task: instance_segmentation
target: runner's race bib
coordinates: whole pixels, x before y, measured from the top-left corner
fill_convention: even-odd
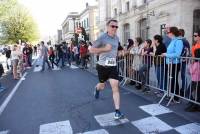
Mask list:
[[[106,60],[105,65],[108,66],[116,66],[116,58],[106,58]]]

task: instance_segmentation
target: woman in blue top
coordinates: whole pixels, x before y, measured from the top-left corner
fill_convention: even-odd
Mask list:
[[[161,55],[166,57],[166,64],[167,64],[165,68],[165,84],[169,82],[166,81],[170,78],[169,85],[170,86],[169,89],[171,93],[179,94],[178,73],[179,75],[180,67],[180,58],[182,51],[183,47],[183,43],[181,39],[179,37],[179,32],[177,27],[170,27],[167,33],[170,38],[172,39],[168,47],[167,48],[167,52]],[[174,98],[174,102],[178,102],[179,98],[175,96]],[[169,77],[168,78],[168,73],[171,76]],[[164,87],[166,87],[165,85]]]

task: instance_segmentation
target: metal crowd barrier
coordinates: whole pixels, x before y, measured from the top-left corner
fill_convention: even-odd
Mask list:
[[[200,58],[185,57],[177,58],[167,58],[167,60],[170,62],[166,63],[166,59],[165,57],[158,56],[144,55],[137,55],[127,54],[127,55],[118,59],[118,68],[119,76],[124,78],[123,79],[120,84],[123,86],[129,81],[135,81],[136,83],[145,84],[145,86],[151,89],[155,89],[159,92],[163,93],[163,96],[159,102],[159,105],[163,101],[165,97],[170,97],[168,104],[167,102],[167,106],[172,102],[170,101],[180,98],[193,103],[200,105],[200,82],[192,82],[191,79],[190,69],[194,64],[194,62],[197,66],[196,67],[197,71],[195,73],[199,74],[200,72]],[[172,60],[176,61],[174,62],[179,62],[179,64],[172,64]],[[200,76],[198,76],[199,80]]]

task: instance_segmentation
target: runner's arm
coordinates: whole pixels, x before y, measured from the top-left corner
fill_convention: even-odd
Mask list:
[[[99,54],[104,52],[108,52],[112,50],[112,45],[108,44],[106,44],[105,47],[98,48],[92,47],[90,47],[88,48],[90,53]]]

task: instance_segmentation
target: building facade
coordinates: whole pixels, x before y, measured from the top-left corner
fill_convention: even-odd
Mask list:
[[[84,28],[89,38],[89,41],[93,41],[96,40],[99,33],[98,24],[98,7],[96,6],[90,6],[87,4],[86,3],[86,7],[84,11],[80,13],[80,26]],[[83,39],[82,35],[80,33],[79,37]]]
[[[199,28],[200,28],[200,0],[106,0],[98,0],[99,4],[99,11],[100,22],[99,27],[101,31],[105,31],[105,22],[111,18],[119,20],[119,27],[118,34],[122,43],[125,44],[128,38],[142,37],[144,40],[149,38],[151,39],[156,34],[163,34],[163,30],[166,25],[171,26],[176,26],[179,28],[183,28],[186,32],[186,38],[192,43],[193,32]]]
[[[74,39],[74,35],[76,28],[77,27],[78,27],[79,22],[80,18],[79,20],[79,16],[78,12],[71,12],[66,18],[62,24],[62,37],[63,41],[70,42],[73,37]]]

